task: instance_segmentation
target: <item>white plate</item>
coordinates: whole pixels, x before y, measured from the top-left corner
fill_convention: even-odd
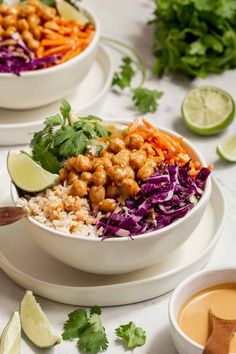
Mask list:
[[[83,114],[97,114],[103,103],[111,84],[113,72],[113,66],[111,58],[107,50],[103,47],[99,45],[96,60],[88,74],[81,84],[80,84],[75,92],[66,98],[72,105],[73,109],[77,110]],[[20,111],[16,111],[4,109],[0,109],[0,145],[16,145],[29,143],[33,132],[39,130],[42,126],[42,122],[44,118],[56,113],[59,107],[60,101],[58,101],[46,106],[32,110]]]
[[[31,290],[35,293],[51,300],[68,304],[88,306],[94,305],[107,306],[127,304],[141,301],[156,297],[169,291],[176,287],[180,281],[189,275],[205,266],[220,236],[222,230],[225,212],[224,199],[218,184],[213,180],[213,187],[211,199],[201,222],[185,244],[157,265],[138,271],[123,275],[105,276],[90,274],[66,266],[48,255],[34,243],[21,222],[0,228],[0,267],[10,278],[23,287]],[[9,192],[10,179],[5,168],[0,173],[0,180],[4,182],[0,184],[1,205],[11,204]]]

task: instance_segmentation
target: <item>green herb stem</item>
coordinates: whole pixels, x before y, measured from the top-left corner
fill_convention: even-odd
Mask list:
[[[141,79],[140,83],[137,88],[139,88],[143,85],[146,80],[147,75],[147,71],[145,66],[140,56],[136,50],[136,49],[123,42],[116,39],[110,38],[111,37],[101,36],[103,42],[108,43],[114,46],[117,46],[122,47],[128,50],[128,51],[132,53],[136,60],[136,63],[141,73]]]

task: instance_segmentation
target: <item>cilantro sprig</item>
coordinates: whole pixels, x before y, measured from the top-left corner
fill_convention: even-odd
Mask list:
[[[110,136],[110,132],[103,126],[101,118],[91,115],[83,117],[76,116],[75,122],[73,124],[71,117],[71,105],[65,100],[63,100],[60,106],[59,113],[45,119],[44,122],[44,128],[40,131],[35,133],[31,141],[32,153],[32,158],[44,168],[53,173],[58,173],[63,161],[68,158],[79,154],[83,154],[86,149],[90,149],[92,148],[95,155],[99,155],[102,149],[102,146],[98,138]]]
[[[134,106],[140,113],[144,114],[150,112],[155,112],[158,107],[158,102],[163,93],[159,91],[149,89],[143,86],[146,80],[146,69],[139,55],[135,49],[124,43],[114,39],[106,37],[103,37],[103,39],[106,43],[117,46],[123,47],[131,53],[134,60],[129,56],[123,56],[119,71],[114,73],[112,84],[113,88],[117,89],[121,91],[127,90],[130,92]],[[133,80],[139,72],[141,76],[140,84],[136,87],[133,86]]]
[[[67,322],[64,325],[64,331],[62,335],[64,340],[77,340],[77,348],[82,351],[87,353],[96,354],[101,351],[105,351],[108,347],[108,341],[106,333],[102,323],[101,316],[101,308],[97,306],[93,306],[90,310],[89,316],[84,309],[78,309],[69,314]]]
[[[132,349],[138,346],[142,346],[145,344],[146,340],[146,336],[145,332],[141,327],[137,327],[131,320],[128,324],[122,325],[115,330],[116,335],[123,340],[129,349]]]

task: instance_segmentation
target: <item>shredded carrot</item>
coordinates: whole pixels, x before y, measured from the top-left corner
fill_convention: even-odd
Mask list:
[[[141,136],[144,140],[143,149],[150,155],[154,153],[157,157],[159,159],[160,163],[164,161],[172,165],[176,163],[181,166],[185,164],[190,161],[190,175],[194,178],[197,174],[201,168],[200,162],[192,160],[190,156],[183,143],[183,137],[175,137],[161,131],[144,118],[142,120],[143,124],[139,124],[138,119],[135,119],[133,123],[129,125],[128,136],[132,134],[137,134]],[[208,168],[212,169],[213,165],[209,165]],[[149,144],[150,148],[147,148]]]
[[[36,56],[39,57],[51,55],[55,54],[61,56],[61,59],[58,60],[58,64],[64,62],[78,55],[89,45],[93,38],[95,31],[94,26],[90,24],[86,25],[80,23],[73,20],[69,21],[64,21],[60,16],[56,16],[54,20],[55,25],[48,23],[47,28],[42,28],[41,33],[42,37],[40,43],[40,45],[36,52]]]

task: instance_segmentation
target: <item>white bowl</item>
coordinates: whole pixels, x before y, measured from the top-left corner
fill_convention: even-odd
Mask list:
[[[35,241],[47,252],[51,255],[64,263],[81,270],[99,274],[119,274],[134,271],[152,265],[156,263],[176,249],[189,237],[200,221],[205,210],[211,194],[211,178],[208,177],[203,194],[196,206],[188,212],[186,216],[159,230],[142,234],[131,239],[130,237],[125,237],[103,240],[99,238],[91,238],[83,236],[75,236],[52,229],[38,222],[31,217],[25,220],[25,224]],[[202,165],[207,165],[200,154],[191,143],[184,139],[183,142],[187,148],[191,157],[199,160]],[[16,203],[18,197],[16,189],[12,183],[11,189],[13,201]],[[174,136],[179,136],[168,129],[158,128],[168,134]]]
[[[236,268],[226,267],[228,268],[219,268],[212,270],[206,270],[198,272],[184,280],[175,290],[172,295],[170,300],[169,307],[169,318],[171,335],[177,350],[181,354],[202,354],[203,350],[203,346],[197,343],[188,337],[182,330],[178,324],[177,319],[182,306],[189,298],[198,292],[207,288],[213,286],[224,283],[231,282],[236,282]]]
[[[19,76],[8,73],[0,73],[0,107],[10,109],[31,109],[49,104],[66,96],[72,92],[85,77],[94,62],[99,41],[100,35],[100,26],[97,17],[89,11],[83,8],[83,10],[88,17],[95,26],[95,34],[91,42],[85,50],[80,54],[66,62],[49,68],[39,70],[24,72]]]

